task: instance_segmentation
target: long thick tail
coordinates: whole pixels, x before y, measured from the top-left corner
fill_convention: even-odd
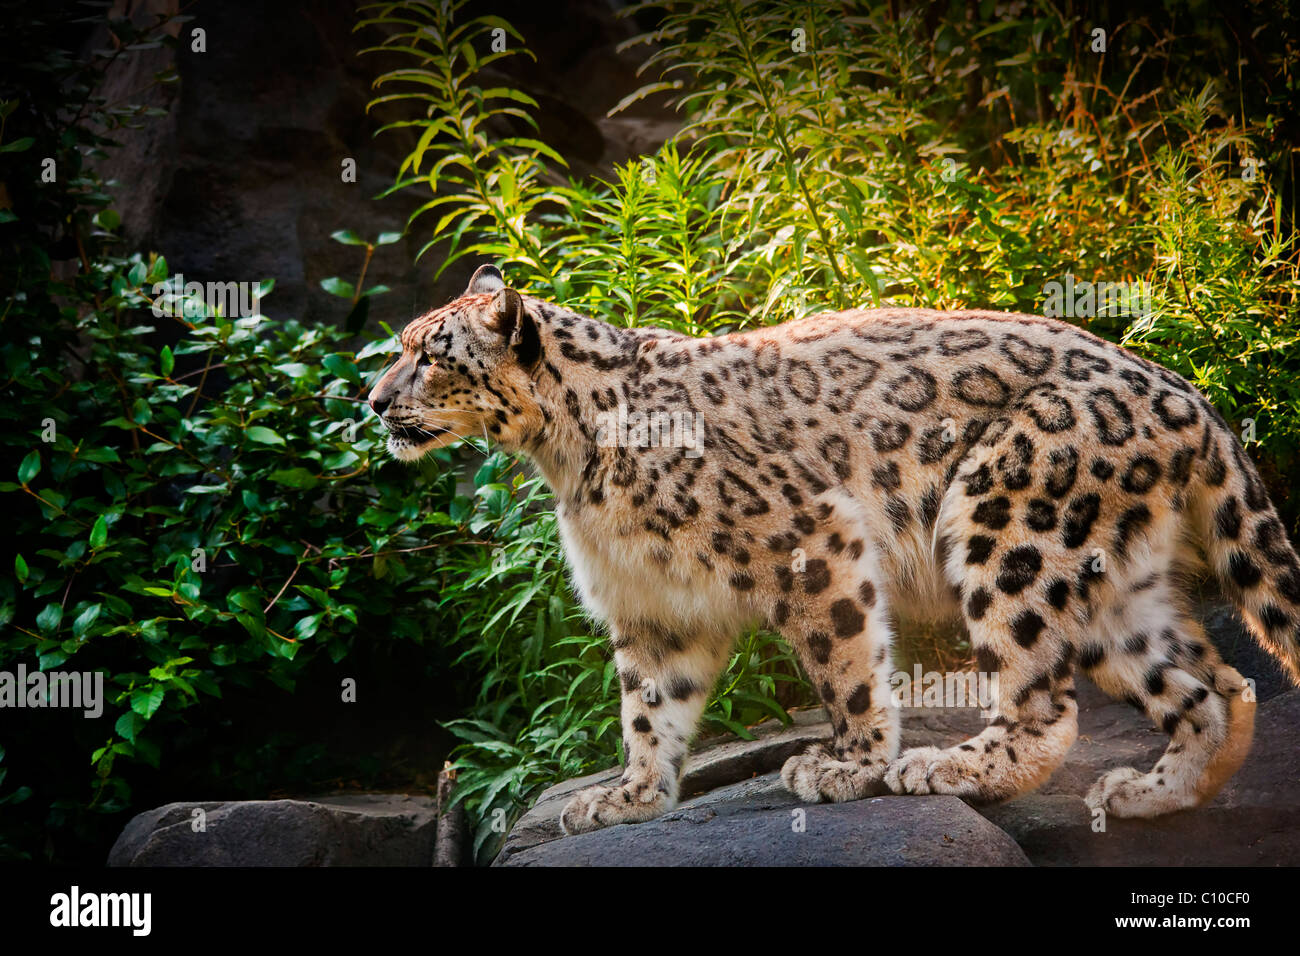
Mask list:
[[[1295,683],[1300,684],[1300,561],[1251,461],[1229,427],[1219,419],[1219,427],[1207,426],[1208,441],[1202,446],[1205,453],[1199,484],[1208,526],[1205,530],[1206,552],[1212,569],[1259,644],[1280,661]]]

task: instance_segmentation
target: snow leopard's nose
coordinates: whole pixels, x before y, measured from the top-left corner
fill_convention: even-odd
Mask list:
[[[387,398],[372,397],[369,404],[376,413],[381,416],[391,404],[392,400]]]

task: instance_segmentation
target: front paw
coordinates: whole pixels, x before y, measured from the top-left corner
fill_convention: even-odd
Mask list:
[[[598,786],[581,791],[568,802],[560,816],[561,827],[566,835],[576,835],[616,824],[642,822],[655,818],[671,807],[668,796],[662,791],[647,783],[628,783],[616,787]]]
[[[789,758],[783,766],[781,774],[784,787],[802,799],[811,802],[846,802],[885,792],[881,780],[885,765],[883,761],[864,766],[858,763],[836,759],[823,745],[816,745],[807,751]]]
[[[904,751],[888,768],[884,776],[884,784],[895,794],[928,794],[934,792],[931,787],[931,775],[943,755],[943,751],[935,747],[921,747]]]

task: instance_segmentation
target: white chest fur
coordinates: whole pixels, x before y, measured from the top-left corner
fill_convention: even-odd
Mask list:
[[[649,532],[619,527],[607,520],[594,520],[584,515],[575,516],[562,507],[558,514],[561,537],[577,591],[587,609],[603,622],[653,621],[685,630],[704,630],[737,633],[757,616],[748,602],[716,574],[706,570],[686,544],[671,545]]]

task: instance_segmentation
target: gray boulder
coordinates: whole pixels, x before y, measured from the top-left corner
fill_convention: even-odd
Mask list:
[[[139,814],[128,823],[109,854],[109,866],[430,866],[433,858],[437,814],[435,802],[430,798],[383,794],[352,794],[300,800],[174,803]],[[195,809],[203,810],[203,829],[195,832]]]
[[[509,846],[496,863],[505,866],[1027,866],[1030,862],[1012,839],[956,798],[940,796],[910,798],[887,796],[845,804],[801,805],[782,786],[776,772],[689,800],[662,818],[636,825],[621,825],[537,845],[515,853]]]

